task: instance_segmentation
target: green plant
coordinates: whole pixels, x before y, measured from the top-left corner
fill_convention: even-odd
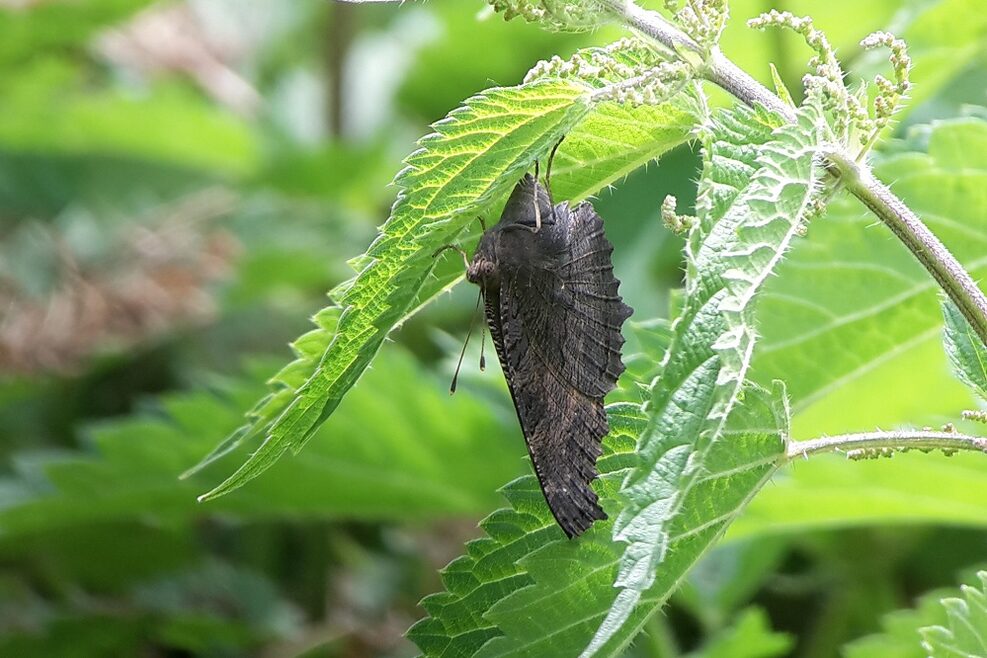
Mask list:
[[[592,193],[689,139],[701,143],[704,156],[695,218],[677,215],[674,200],[663,204],[668,225],[687,232],[685,289],[663,357],[657,377],[624,382],[624,390],[644,387],[639,400],[611,407],[612,433],[601,465],[600,497],[614,522],[599,525],[577,542],[565,543],[549,520],[529,477],[510,484],[505,492],[512,506],[484,522],[490,537],[476,541],[444,574],[448,591],[423,602],[429,615],[410,634],[429,655],[616,655],[625,648],[700,557],[719,540],[733,519],[781,466],[816,452],[844,450],[857,459],[908,450],[985,451],[985,441],[952,428],[873,432],[791,441],[789,406],[809,399],[805,390],[788,393],[774,358],[786,341],[764,328],[762,301],[800,242],[811,244],[821,216],[839,213],[845,194],[852,195],[888,227],[947,296],[947,348],[963,381],[982,392],[986,387],[987,300],[965,268],[908,206],[874,175],[868,159],[910,91],[910,59],[904,42],[882,31],[861,40],[863,50],[888,49],[892,75],[850,86],[833,49],[811,20],[773,11],[751,21],[754,28],[786,27],[801,35],[814,52],[800,105],[779,80],[773,94],[723,55],[717,43],[729,19],[725,2],[665,3],[670,19],[625,0],[495,0],[494,8],[560,30],[584,30],[611,19],[635,30],[640,36],[539,63],[520,86],[491,89],[468,100],[422,140],[396,181],[402,191],[376,241],[353,265],[358,274],[333,292],[335,307],[319,314],[316,329],[296,343],[298,358],[274,378],[272,392],[255,407],[248,422],[204,461],[203,466],[253,440],[264,440],[238,471],[202,498],[213,499],[241,487],[289,451],[298,451],[331,414],[377,353],[389,332],[462,278],[455,257],[434,264],[430,256],[438,245],[475,238],[474,215],[490,214],[516,179],[566,134],[552,184],[557,196],[578,200]],[[748,107],[714,108],[699,83],[705,79],[730,93]],[[970,121],[966,138],[984,139],[983,121]],[[873,345],[843,345],[847,353],[877,351]],[[769,355],[758,339],[763,331],[775,348]],[[795,298],[812,309],[808,289]],[[813,394],[833,383],[823,375]],[[981,270],[985,264],[971,256],[969,266]]]

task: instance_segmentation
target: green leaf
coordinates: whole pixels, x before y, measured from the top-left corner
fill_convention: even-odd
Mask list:
[[[757,608],[750,608],[741,613],[732,625],[716,634],[701,650],[688,654],[686,658],[771,658],[788,654],[794,643],[792,638],[786,634],[776,633],[771,630],[767,613]]]
[[[259,383],[269,368],[256,368],[242,381],[215,383],[216,393],[202,392],[165,396],[153,408],[134,416],[93,426],[88,432],[90,450],[43,455],[20,454],[16,461],[18,476],[1,480],[0,535],[11,538],[97,523],[149,519],[159,524],[183,524],[217,514],[240,520],[280,518],[350,519],[407,522],[453,516],[480,516],[495,507],[497,486],[520,472],[522,448],[501,418],[507,418],[506,410],[491,409],[489,403],[463,395],[449,398],[446,381],[430,376],[404,351],[392,345],[379,355],[377,364],[322,429],[315,444],[296,458],[282,462],[266,478],[207,507],[194,502],[209,473],[183,482],[176,477],[217,439],[237,427],[242,406],[258,395]],[[382,399],[387,401],[387,414],[380,413]]]
[[[702,108],[694,89],[682,82],[683,91],[674,97],[673,102],[651,105],[637,105],[613,102],[599,102],[567,137],[554,162],[551,180],[552,191],[562,199],[581,200],[637,169],[683,141],[683,136],[694,134]],[[584,67],[597,72],[591,77],[578,74],[572,74],[598,89],[621,82],[622,78],[614,74],[614,70],[637,72],[649,70],[660,62],[653,50],[641,40],[625,39],[604,48],[588,48],[578,51],[569,61],[571,69],[578,72]],[[585,67],[585,62],[606,62],[605,66]]]
[[[688,574],[688,579],[673,596],[675,604],[685,608],[706,628],[719,628],[737,611],[750,601],[779,567],[787,553],[790,540],[783,537],[763,536],[753,540],[745,541],[722,542],[702,558]]]
[[[788,382],[794,415],[793,428],[796,437],[809,437],[905,424],[941,424],[944,417],[956,417],[962,409],[970,408],[971,394],[951,376],[941,345],[942,317],[937,284],[912,256],[857,200],[842,196],[833,201],[826,215],[811,224],[807,239],[799,242],[768,284],[759,302],[762,317],[771,319],[758,325],[762,335],[754,360],[755,378],[764,385],[778,378]],[[943,241],[977,281],[987,276],[987,143],[987,121],[971,118],[940,122],[912,130],[910,142],[897,145],[894,154],[877,159],[874,172],[881,180],[894,182],[894,190]]]
[[[724,127],[714,131],[707,148],[706,169],[701,180],[698,222],[691,233],[688,246],[685,307],[675,323],[675,337],[647,407],[650,423],[639,441],[640,462],[626,479],[620,493],[627,503],[614,525],[614,541],[627,543],[615,585],[621,590],[602,625],[583,655],[613,654],[635,634],[625,627],[645,593],[660,603],[672,592],[667,582],[656,588],[657,574],[665,572],[669,553],[686,551],[685,564],[695,561],[714,542],[775,469],[783,451],[783,442],[772,442],[771,426],[787,436],[787,416],[780,414],[780,425],[765,423],[750,426],[755,437],[763,435],[766,440],[743,444],[731,435],[747,428],[730,419],[742,395],[755,340],[754,303],[757,293],[797,235],[808,213],[819,175],[818,150],[823,125],[819,109],[811,103],[798,111],[798,122],[769,134],[761,127],[761,146],[752,150],[747,141],[758,116],[746,110],[724,120]],[[747,466],[725,466],[722,447],[727,444],[745,456]],[[687,550],[672,545],[672,537],[694,535]]]
[[[148,93],[140,98],[94,84],[89,73],[70,60],[50,55],[36,55],[34,59],[16,69],[16,73],[3,78],[5,112],[0,113],[0,148],[12,151],[63,155],[97,154],[152,160],[159,163],[213,171],[229,175],[241,175],[256,166],[260,155],[259,146],[245,121],[205,100],[193,90],[175,83],[154,85]]]
[[[298,451],[318,426],[333,411],[370,362],[389,332],[423,304],[422,291],[439,292],[430,283],[436,249],[450,242],[513,183],[530,164],[589,110],[586,86],[577,83],[547,80],[520,87],[492,89],[467,101],[464,106],[435,125],[436,132],[420,140],[420,149],[410,156],[395,182],[402,190],[381,233],[357,265],[361,273],[332,294],[342,311],[332,339],[314,370],[303,383],[278,390],[243,432],[249,435],[267,434],[263,443],[232,476],[201,498],[206,500],[226,494],[258,476],[289,450]],[[312,358],[306,355],[294,371],[307,373]],[[318,340],[325,340],[329,333],[323,328]]]
[[[928,653],[922,649],[920,630],[922,626],[946,624],[947,618],[946,613],[939,600],[949,596],[956,591],[943,589],[924,594],[919,599],[914,608],[895,610],[884,615],[881,620],[881,631],[853,641],[843,647],[841,654],[846,658],[928,658]]]
[[[964,658],[987,655],[987,572],[982,571],[977,574],[979,586],[962,585],[958,596],[943,598],[941,603],[946,612],[947,620],[945,624],[925,627],[920,630],[923,640],[922,644],[931,658]]]
[[[754,371],[761,382],[782,378],[788,382],[793,404],[795,436],[816,436],[907,424],[936,425],[955,418],[973,403],[971,391],[952,376],[941,342],[943,316],[937,284],[862,206],[845,198],[834,201],[827,215],[812,223],[807,239],[797,244],[759,300],[762,338],[754,358]],[[769,533],[801,533],[812,529],[884,524],[946,523],[982,528],[987,517],[986,463],[981,455],[899,454],[894,459],[848,463],[838,456],[823,456],[795,463],[758,496],[728,535],[737,538]],[[979,281],[987,276],[987,196],[986,121],[972,118],[940,122],[912,130],[912,139],[876,162],[876,171],[884,181],[895,181],[895,189]]]
[[[772,485],[764,489],[731,528],[726,538],[736,540],[767,535],[796,535],[819,530],[880,525],[903,526],[920,524],[961,526],[983,528],[987,522],[987,480],[983,455],[973,454],[946,456],[939,454],[907,453],[888,459],[849,462],[845,457],[821,455],[805,461],[799,460],[772,480]]]
[[[973,585],[961,585],[959,589],[939,590],[923,595],[914,609],[899,610],[885,615],[882,624],[884,632],[866,637],[849,644],[844,651],[846,658],[963,658],[987,655],[987,572],[981,570],[972,579]]]
[[[987,400],[987,348],[952,301],[944,300],[943,307],[945,326],[944,342],[946,351],[953,366],[953,371],[960,380]]]

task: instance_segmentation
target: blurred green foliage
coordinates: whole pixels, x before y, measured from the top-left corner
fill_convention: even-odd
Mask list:
[[[466,370],[459,395],[449,400],[445,385],[476,297],[459,288],[408,321],[306,449],[227,498],[202,505],[194,500],[255,445],[185,481],[177,477],[237,426],[276,368],[291,359],[286,344],[311,328],[308,317],[326,305],[325,293],[353,274],[346,261],[364,252],[395,198],[389,182],[426,126],[487,86],[516,84],[536,60],[619,37],[613,26],[590,34],[558,35],[486,14],[482,1],[446,0],[390,6],[260,1],[45,0],[0,3],[0,621],[0,656],[198,655],[411,656],[417,651],[402,633],[424,614],[416,602],[442,587],[436,572],[481,533],[476,521],[505,505],[496,489],[526,471],[522,441],[500,376]],[[865,650],[894,640],[896,619],[907,617],[911,628],[945,622],[945,613],[892,613],[984,562],[987,467],[978,458],[924,459],[909,455],[891,463],[820,460],[801,465],[769,487],[634,646],[628,656],[834,656],[850,641],[891,628],[844,650],[846,656],[906,655]],[[924,276],[872,221],[845,203],[810,231],[810,239],[776,279],[760,377],[794,380],[798,436],[905,423],[940,423],[972,400],[948,375],[931,286],[902,301]],[[857,40],[876,27],[902,26],[916,57],[916,98],[880,171],[956,250],[982,269],[983,215],[963,216],[967,195],[983,189],[984,163],[966,162],[983,131],[967,119],[909,133],[907,127],[960,117],[968,104],[986,104],[987,18],[977,0],[793,2],[774,6],[812,13],[848,62],[858,55]],[[697,156],[685,146],[616,183],[595,201],[616,247],[617,271],[639,320],[664,314],[680,278],[680,240],[661,227],[658,209],[664,194],[676,194],[683,212],[693,203]],[[737,0],[723,49],[763,81],[773,60],[791,89],[798,89],[806,51],[789,36],[751,34],[742,21],[765,9],[764,2]],[[785,306],[809,290],[824,304],[846,302],[837,319],[860,362],[845,362],[823,341],[785,346],[784,335],[814,321]],[[882,286],[862,285],[853,268],[875,257],[899,274]],[[841,266],[827,288],[796,272],[839,252]],[[893,341],[870,340],[878,321],[897,330]],[[922,372],[927,386],[900,384],[904,372]],[[628,352],[653,353],[661,347],[630,342]],[[632,363],[631,372],[649,373],[647,360]]]

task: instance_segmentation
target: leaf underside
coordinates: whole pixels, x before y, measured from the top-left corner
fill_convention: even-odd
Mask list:
[[[422,139],[395,182],[401,190],[390,217],[367,252],[349,263],[360,273],[330,293],[334,304],[314,317],[317,327],[292,345],[297,358],[270,381],[271,392],[248,413],[248,421],[185,475],[190,475],[243,445],[264,437],[263,443],[232,476],[201,498],[209,499],[224,495],[258,476],[289,450],[297,452],[335,409],[372,360],[389,332],[462,278],[462,262],[454,253],[435,260],[432,255],[441,245],[472,239],[478,229],[475,217],[489,212],[537,158],[543,157],[562,135],[568,134],[552,179],[556,194],[576,200],[587,196],[689,138],[698,117],[698,98],[692,89],[661,105],[627,109],[611,103],[590,105],[588,92],[608,81],[547,78],[516,87],[491,89],[473,98],[436,125],[434,133]],[[636,46],[613,54],[620,61],[636,62],[648,54]]]
[[[674,588],[663,582],[669,554],[676,550],[671,539],[687,531],[701,538],[690,556],[693,562],[715,541],[776,468],[784,449],[784,440],[770,440],[788,435],[787,411],[753,423],[739,403],[753,392],[744,386],[756,338],[754,299],[798,234],[809,213],[819,177],[818,150],[822,133],[822,113],[812,101],[799,110],[797,124],[768,131],[773,119],[745,109],[721,117],[705,147],[706,167],[700,183],[697,224],[692,229],[686,251],[687,272],[685,305],[674,325],[675,335],[665,363],[646,406],[650,422],[639,440],[640,463],[628,476],[620,491],[626,504],[615,524],[614,541],[626,543],[615,584],[620,590],[612,608],[583,655],[613,655],[637,633],[630,621],[640,601],[649,596],[663,602]],[[744,453],[747,466],[723,463],[722,446]],[[733,435],[747,428],[765,440],[742,443]],[[784,391],[776,391],[779,405],[784,406]],[[744,421],[733,418],[736,409]]]

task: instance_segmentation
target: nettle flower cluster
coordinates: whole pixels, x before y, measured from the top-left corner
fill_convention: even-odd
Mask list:
[[[807,94],[818,94],[831,118],[831,127],[838,142],[850,150],[852,157],[858,160],[864,157],[890,122],[910,90],[909,74],[911,63],[904,41],[886,32],[875,32],[863,39],[860,44],[866,51],[885,47],[889,52],[889,59],[892,66],[892,81],[879,74],[873,80],[874,99],[871,104],[872,85],[864,81],[853,90],[846,84],[846,76],[826,35],[815,27],[811,18],[797,17],[790,13],[773,10],[747,22],[750,27],[761,30],[770,27],[788,28],[802,36],[807,44],[815,53],[808,63],[812,71],[803,77],[803,84]]]
[[[590,49],[577,53],[567,60],[557,56],[541,61],[531,69],[525,79],[526,83],[542,77],[573,78],[600,87],[593,95],[593,101],[613,101],[629,105],[659,104],[675,96],[692,77],[691,68],[683,61],[663,61],[657,51],[644,41],[634,38],[624,38],[605,47]]]
[[[887,32],[876,32],[863,39],[860,44],[865,50],[888,49],[892,72],[891,79],[878,74],[871,82],[863,82],[851,88],[834,50],[823,32],[817,29],[810,18],[773,10],[747,22],[750,27],[761,30],[771,27],[787,28],[802,36],[815,53],[809,63],[811,71],[802,78],[806,95],[818,95],[829,118],[833,140],[844,147],[851,158],[860,161],[873,146],[908,95],[911,62],[904,42]],[[601,83],[594,100],[608,100],[635,105],[661,103],[680,91],[686,82],[700,76],[704,61],[695,61],[686,52],[674,52],[658,44],[640,39],[623,39],[609,46],[578,54],[567,60],[557,57],[539,63],[529,74],[525,81],[547,76],[572,77]],[[518,16],[561,30],[586,30],[603,23],[626,0],[490,0],[493,7],[508,19]],[[715,49],[729,17],[727,0],[666,0],[664,4],[675,26],[695,42],[693,47],[708,57]]]
[[[717,44],[729,18],[729,8],[726,0],[694,0],[684,3],[679,0],[664,0],[665,9],[673,16],[673,21],[686,33],[702,47],[707,50]]]
[[[596,0],[489,0],[494,10],[503,14],[506,20],[518,17],[561,31],[585,31],[599,26],[605,20],[603,6]]]

